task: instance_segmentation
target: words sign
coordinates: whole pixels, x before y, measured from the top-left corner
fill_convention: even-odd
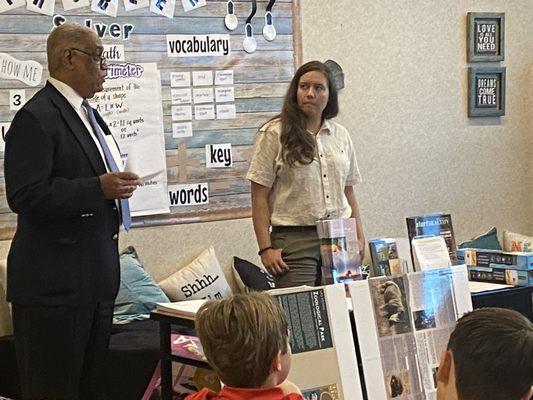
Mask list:
[[[168,185],[169,201],[169,206],[178,206],[197,205],[210,203],[209,202],[208,183],[199,183],[195,184],[173,185]]]

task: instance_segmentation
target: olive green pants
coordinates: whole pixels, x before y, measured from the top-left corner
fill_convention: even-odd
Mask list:
[[[320,243],[315,229],[308,227],[273,227],[271,234],[271,241],[273,248],[283,248],[282,255],[284,261],[289,267],[288,271],[280,275],[274,276],[277,289],[302,285],[317,286],[321,284],[322,278],[320,248]]]

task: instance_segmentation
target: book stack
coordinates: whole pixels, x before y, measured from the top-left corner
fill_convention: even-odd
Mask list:
[[[533,286],[533,252],[504,252],[497,250],[475,249],[466,248],[457,250],[457,256],[459,261],[465,263],[468,267],[470,279],[476,281],[522,286]]]

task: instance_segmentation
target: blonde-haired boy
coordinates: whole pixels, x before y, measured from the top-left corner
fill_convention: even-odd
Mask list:
[[[236,295],[229,299],[210,301],[202,306],[196,316],[196,330],[203,347],[205,355],[213,369],[225,385],[219,394],[204,388],[199,392],[188,396],[186,400],[303,400],[298,387],[286,380],[291,366],[291,351],[288,339],[288,329],[285,315],[279,304],[268,294],[258,292],[245,295]]]

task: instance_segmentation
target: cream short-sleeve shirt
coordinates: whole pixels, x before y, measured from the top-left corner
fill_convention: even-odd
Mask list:
[[[273,120],[264,125],[256,135],[251,162],[247,175],[247,179],[263,186],[271,188],[269,199],[272,226],[314,226],[317,219],[346,218],[351,216],[351,208],[344,193],[344,188],[362,182],[353,144],[347,130],[339,124],[329,120],[325,122],[316,136],[317,152],[312,163],[305,165],[296,164],[293,168],[283,162],[280,138],[282,123],[278,120]]]

